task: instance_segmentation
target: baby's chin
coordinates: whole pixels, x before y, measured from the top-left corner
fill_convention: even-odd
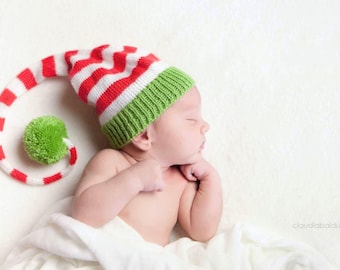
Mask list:
[[[202,151],[200,151],[196,153],[189,157],[181,164],[179,165],[193,164],[197,163],[203,160],[203,155]]]
[[[190,164],[194,164],[204,160],[203,154],[201,150],[199,150],[195,152],[190,154],[190,155],[183,156],[171,159],[173,160],[168,162],[167,164],[171,166],[178,166]]]

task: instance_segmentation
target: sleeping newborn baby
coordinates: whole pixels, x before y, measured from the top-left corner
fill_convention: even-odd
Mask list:
[[[177,221],[188,235],[194,240],[207,241],[215,234],[220,220],[222,209],[222,196],[219,176],[216,170],[202,156],[205,140],[205,135],[210,126],[201,117],[201,100],[199,92],[191,78],[175,67],[169,67],[151,54],[144,54],[137,49],[128,48],[114,56],[114,69],[110,71],[107,80],[111,79],[105,92],[106,99],[116,98],[116,100],[105,100],[109,108],[115,113],[103,111],[108,120],[103,127],[103,131],[108,137],[114,149],[104,149],[94,156],[85,168],[74,197],[72,215],[76,219],[95,227],[100,227],[117,216],[133,227],[145,240],[162,245],[168,244],[170,234]],[[92,97],[95,86],[90,90],[83,90],[87,98]],[[95,104],[104,101],[104,97],[100,96]],[[117,103],[119,107],[115,107],[111,103]],[[113,72],[116,76],[109,77]],[[79,65],[75,61],[74,66]],[[89,66],[81,66],[85,69]]]

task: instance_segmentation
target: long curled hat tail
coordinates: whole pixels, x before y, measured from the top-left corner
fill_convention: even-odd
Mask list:
[[[116,48],[110,45],[103,45],[93,49],[68,51],[62,54],[53,55],[43,59],[34,67],[25,69],[6,87],[0,95],[0,132],[3,133],[7,111],[16,99],[46,79],[61,76],[68,76],[75,91],[81,100],[95,108],[103,131],[113,148],[120,149],[126,145],[190,89],[195,85],[192,78],[182,71],[162,61],[153,54],[132,46],[124,46]],[[0,136],[0,167],[14,178],[28,184],[47,184],[62,178],[74,164],[76,159],[75,147],[66,139],[68,145],[70,159],[69,166],[63,171],[41,179],[34,179],[10,165],[6,157],[2,141]]]
[[[45,80],[50,78],[68,75],[68,66],[63,54],[57,54],[45,58],[31,66],[25,69],[21,72],[12,80],[8,84],[3,90],[0,95],[0,167],[9,175],[15,179],[24,183],[32,185],[45,185],[56,181],[66,176],[77,161],[77,152],[75,147],[68,138],[62,138],[68,150],[69,160],[68,165],[63,169],[50,175],[42,177],[32,177],[11,164],[5,152],[5,147],[3,143],[3,134],[8,113],[12,104],[20,97]]]

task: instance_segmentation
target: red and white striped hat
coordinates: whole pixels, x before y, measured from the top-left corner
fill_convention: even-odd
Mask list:
[[[194,81],[187,74],[175,67],[169,65],[159,59],[153,54],[135,47],[127,46],[116,48],[110,45],[103,45],[93,49],[68,51],[64,53],[53,55],[43,59],[34,66],[24,70],[12,81],[7,85],[0,95],[0,167],[6,172],[16,179],[29,184],[45,184],[56,181],[66,175],[70,168],[50,176],[39,179],[32,178],[11,165],[6,157],[1,139],[5,123],[7,111],[16,99],[46,79],[61,76],[68,76],[75,91],[82,100],[96,109],[103,132],[107,137],[113,148],[119,149],[126,145],[137,135],[141,132],[194,85]],[[69,149],[70,158],[69,167],[74,165],[76,158],[76,152],[74,146],[66,139],[65,141]]]

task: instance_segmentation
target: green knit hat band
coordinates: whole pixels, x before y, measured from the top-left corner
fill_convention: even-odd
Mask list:
[[[120,149],[131,141],[136,136],[142,132],[149,125],[154,121],[168,108],[174,103],[190,89],[195,85],[193,79],[183,72],[175,67],[169,67],[162,72],[153,80],[128,104],[114,117],[102,126],[103,133],[107,136],[112,147],[116,149]]]

